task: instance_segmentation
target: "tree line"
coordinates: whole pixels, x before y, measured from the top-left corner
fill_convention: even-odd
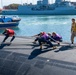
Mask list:
[[[4,9],[18,9],[18,6],[21,4],[11,4],[7,6],[3,6]]]

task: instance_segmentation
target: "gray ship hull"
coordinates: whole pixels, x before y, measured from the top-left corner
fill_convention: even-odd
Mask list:
[[[51,10],[45,11],[26,11],[28,12],[24,11],[26,12],[16,11],[12,11],[8,10],[10,11],[3,11],[2,14],[5,15],[76,15],[76,10],[53,10],[49,11]]]

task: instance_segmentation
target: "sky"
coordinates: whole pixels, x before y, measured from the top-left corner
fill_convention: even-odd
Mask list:
[[[37,0],[0,0],[0,8],[3,6],[8,5],[14,3],[22,4],[25,3],[29,3],[27,4],[31,3],[36,4]],[[51,3],[55,2],[55,0],[49,0],[50,4]],[[76,0],[65,0],[68,1],[76,2]]]

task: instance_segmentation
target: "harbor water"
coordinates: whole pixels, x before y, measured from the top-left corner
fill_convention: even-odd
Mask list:
[[[76,19],[76,15],[18,15],[21,19],[19,26],[15,28],[13,28],[15,31],[17,36],[32,36],[37,34],[43,31],[49,33],[47,32],[53,33],[51,32],[55,32],[61,35],[63,39],[63,41],[65,41],[70,42],[71,30],[70,32],[71,28],[71,22],[72,24],[71,19],[74,18]],[[4,29],[0,29],[0,33],[2,33]]]

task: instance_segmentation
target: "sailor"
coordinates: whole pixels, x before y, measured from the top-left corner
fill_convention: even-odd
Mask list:
[[[56,46],[53,45],[50,40],[52,39],[54,42],[58,43],[60,43],[56,41],[50,37],[47,33],[43,32],[42,35],[38,40],[41,51],[42,49],[42,44],[45,43],[50,44],[48,45],[54,49],[56,49]]]
[[[41,36],[42,36],[43,32],[38,33],[40,34],[34,35],[35,38],[36,36],[36,38],[33,43],[36,44],[36,43]]]
[[[62,36],[61,36],[55,32],[53,32],[51,36],[54,40],[61,42],[62,42]]]
[[[76,35],[76,25],[74,17],[72,20],[71,32],[71,44],[75,43],[74,42],[74,38]]]
[[[1,42],[4,43],[8,37],[12,37],[11,41],[10,39],[10,44],[15,38],[15,34],[14,30],[6,28],[4,32],[1,34],[5,35],[5,37],[3,41]]]

